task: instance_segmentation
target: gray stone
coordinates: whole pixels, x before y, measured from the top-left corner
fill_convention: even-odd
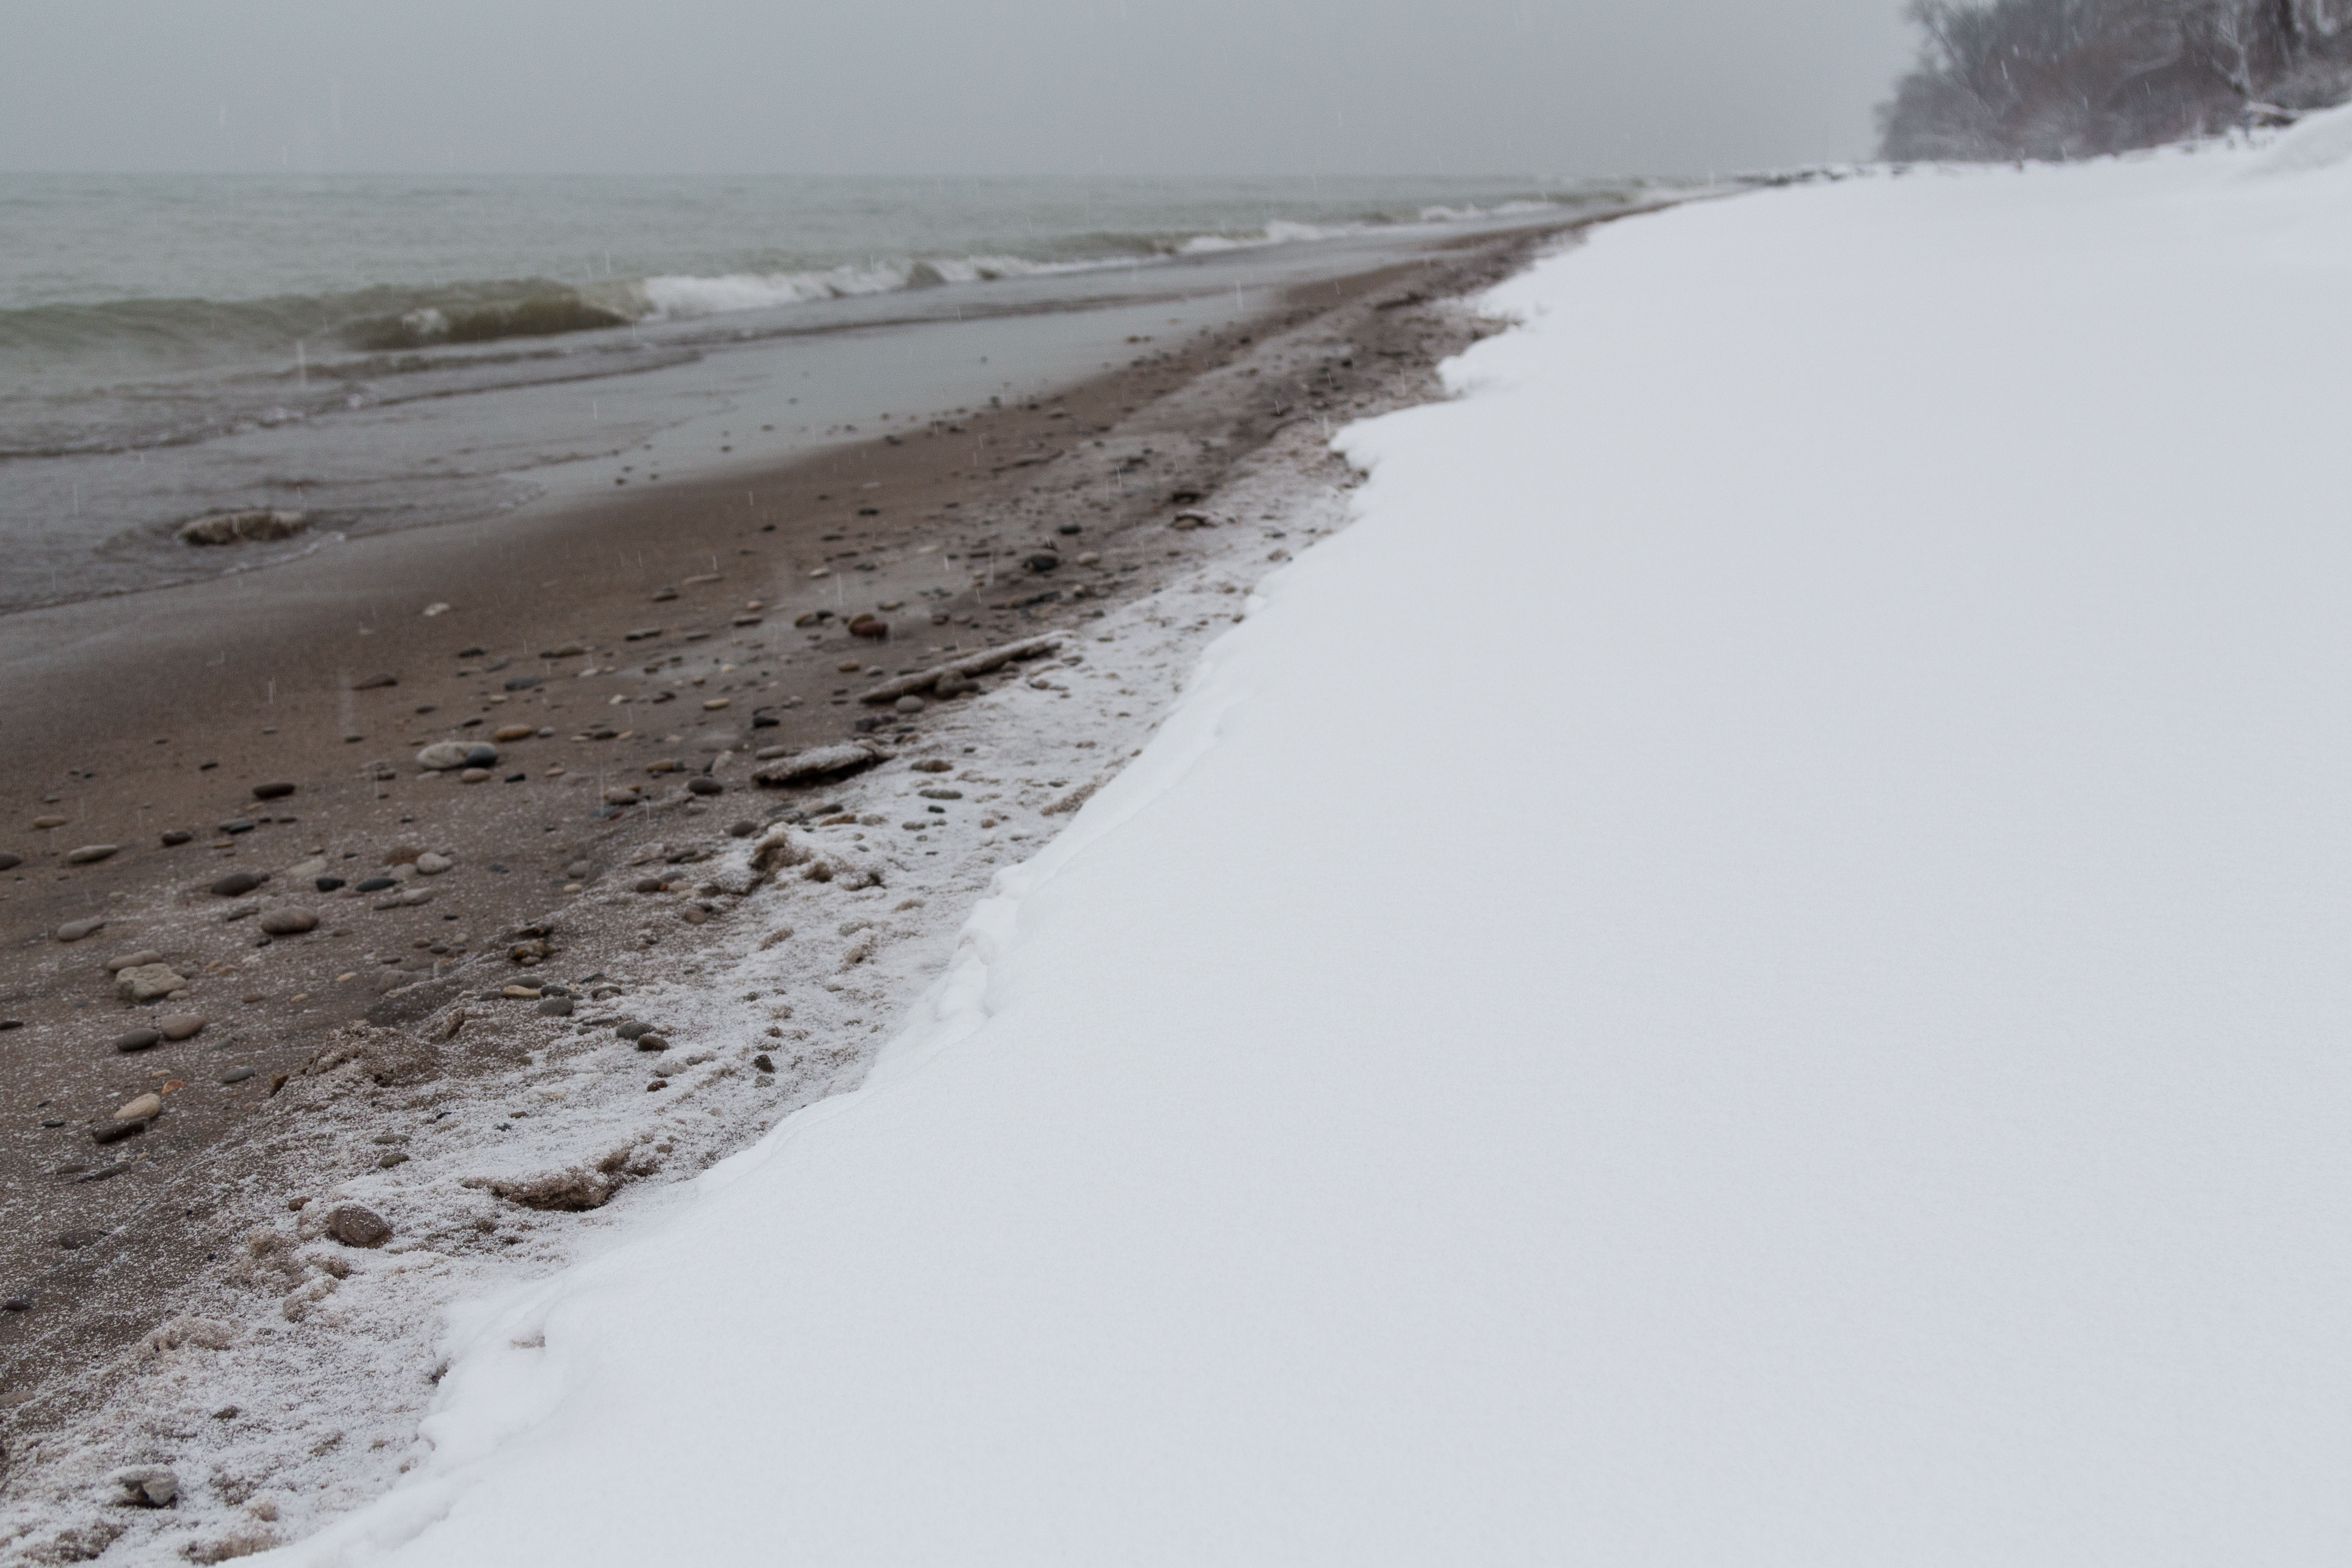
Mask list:
[[[246,871],[239,871],[226,874],[210,884],[209,890],[214,895],[223,897],[238,897],[259,887],[265,879],[261,874]]]
[[[539,1015],[551,1017],[568,1017],[573,1012],[573,1002],[567,997],[546,997],[539,1001],[536,1010]]]
[[[298,509],[255,508],[207,515],[184,522],[174,535],[184,544],[193,546],[226,546],[245,542],[269,542],[289,538],[308,526],[307,515]]]
[[[420,875],[430,876],[439,874],[451,869],[455,863],[452,859],[436,852],[427,852],[418,856],[415,863],[416,873]]]
[[[103,928],[105,924],[104,917],[93,916],[67,923],[58,927],[55,934],[58,941],[68,943],[79,941]]]
[[[126,1000],[136,1004],[163,999],[177,992],[188,984],[186,979],[165,964],[135,966],[120,972],[116,977],[118,993]]]
[[[467,743],[457,741],[443,741],[425,746],[415,754],[415,762],[419,767],[431,771],[445,771],[467,767],[475,748]]]
[[[157,1029],[144,1028],[129,1031],[119,1036],[112,1042],[117,1052],[129,1053],[145,1051],[157,1045],[163,1037]]]
[[[894,705],[895,710],[903,714],[919,714],[925,710],[927,705],[923,698],[910,694],[898,698]]]
[[[635,1037],[635,1045],[640,1051],[656,1052],[667,1051],[670,1044],[664,1036],[654,1032],[644,1032]]]
[[[22,857],[13,852],[0,852],[0,872],[12,869],[22,863]]]
[[[158,1019],[157,1030],[164,1040],[178,1041],[193,1038],[205,1027],[205,1019],[196,1015],[177,1014],[165,1016]]]
[[[297,785],[289,781],[278,780],[266,782],[253,786],[251,793],[257,800],[266,800],[284,798],[296,792]]]
[[[642,1020],[629,1019],[619,1024],[615,1030],[616,1036],[626,1040],[634,1040],[652,1030],[653,1026]]]
[[[237,1066],[228,1070],[221,1075],[219,1082],[224,1084],[233,1084],[244,1082],[256,1076],[257,1070],[249,1066]]]
[[[163,962],[163,955],[158,952],[143,949],[138,952],[109,960],[105,966],[110,974],[119,973],[125,968]]]
[[[306,909],[288,907],[271,910],[262,915],[259,923],[261,930],[271,936],[288,936],[303,934],[314,930],[320,923],[315,913]]]
[[[325,1226],[326,1233],[341,1243],[356,1248],[372,1249],[382,1246],[394,1234],[392,1226],[373,1211],[356,1204],[344,1204],[328,1214]]]
[[[112,844],[92,844],[79,847],[68,852],[64,858],[68,864],[88,864],[103,861],[119,852],[120,846]]]

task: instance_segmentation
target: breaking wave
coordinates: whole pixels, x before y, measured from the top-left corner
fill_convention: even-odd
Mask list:
[[[1069,235],[1048,243],[1046,256],[992,255],[878,257],[825,267],[711,274],[675,273],[571,284],[533,277],[413,287],[378,286],[339,294],[288,295],[256,299],[139,298],[0,309],[0,359],[48,371],[74,365],[110,373],[286,357],[300,343],[317,352],[335,346],[373,353],[554,336],[956,284],[1146,264],[1179,257],[1332,238],[1406,223],[1432,223],[1544,211],[1556,203],[1515,199],[1492,207],[1426,206],[1407,214],[1370,214],[1353,221],[1314,224],[1274,218],[1257,228],[1210,233]]]

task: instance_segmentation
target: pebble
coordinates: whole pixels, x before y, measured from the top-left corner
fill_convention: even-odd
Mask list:
[[[926,758],[911,764],[911,770],[927,773],[942,773],[950,771],[952,766],[949,761],[940,758]]]
[[[313,880],[317,891],[322,894],[331,893],[346,886],[344,878],[331,875],[320,875]]]
[[[120,1053],[131,1053],[148,1050],[159,1043],[163,1037],[158,1029],[143,1028],[122,1033],[112,1041],[114,1049]]]
[[[68,864],[86,864],[98,862],[110,858],[119,852],[120,846],[113,844],[92,844],[79,847],[68,852],[64,858]]]
[[[92,916],[61,925],[55,932],[57,939],[61,942],[69,943],[80,940],[102,929],[105,924],[103,917]]]
[[[191,841],[194,836],[192,831],[184,830],[170,830],[161,834],[161,843],[166,847],[175,847]]]
[[[500,743],[508,743],[531,737],[537,733],[535,727],[528,725],[508,725],[500,727],[494,732],[493,739]]]
[[[327,864],[323,858],[313,857],[289,867],[280,874],[296,879],[311,878],[326,873]]]
[[[1056,570],[1062,563],[1058,554],[1047,551],[1030,555],[1025,559],[1024,566],[1033,572],[1046,573]]]
[[[508,679],[504,684],[504,689],[509,692],[527,691],[541,685],[541,677],[535,675],[521,675]]]
[[[157,1030],[165,1040],[178,1041],[193,1038],[203,1030],[207,1020],[197,1015],[176,1014],[165,1016],[158,1019]]]
[[[247,819],[233,819],[217,824],[219,832],[232,836],[253,832],[256,829],[256,823]]]
[[[918,714],[925,710],[927,705],[921,697],[910,695],[898,697],[894,705],[896,711],[904,714]]]
[[[267,800],[283,798],[296,792],[297,785],[289,781],[279,780],[261,783],[252,787],[251,792],[254,798],[260,800]]]
[[[640,894],[657,894],[664,891],[667,884],[663,880],[657,877],[646,877],[635,880],[632,884],[632,891]]]
[[[257,1070],[249,1066],[238,1066],[228,1070],[221,1075],[219,1082],[224,1084],[233,1084],[249,1080],[257,1075]]]
[[[578,642],[567,642],[551,650],[544,651],[541,656],[550,659],[575,657],[585,653],[586,648]]]
[[[569,997],[547,997],[539,1001],[536,1011],[540,1016],[555,1017],[569,1017],[573,1011],[573,1002]]]
[[[67,817],[55,815],[45,815],[34,819],[32,825],[37,830],[48,830],[66,825],[70,819]]]
[[[958,800],[963,799],[962,791],[951,789],[935,787],[923,789],[918,792],[922,799],[939,800]]]
[[[541,988],[520,985],[509,985],[503,988],[499,993],[502,998],[509,999],[536,999],[542,995]]]
[[[328,1215],[325,1227],[327,1234],[344,1245],[371,1249],[383,1245],[394,1234],[392,1226],[373,1211],[356,1204],[347,1204],[339,1207]]]
[[[765,1073],[772,1073],[774,1070],[772,1060],[767,1053],[763,1052],[753,1057],[752,1064],[756,1071]]]
[[[648,1031],[635,1037],[635,1046],[642,1052],[659,1052],[668,1049],[669,1043],[665,1037],[657,1033]]]
[[[459,772],[459,782],[466,784],[477,784],[488,781],[491,776],[488,769],[478,767],[468,767]]]
[[[139,1096],[127,1103],[113,1113],[113,1120],[120,1122],[150,1120],[159,1115],[163,1108],[163,1102],[159,1094],[149,1092]]]
[[[94,1142],[102,1145],[110,1145],[144,1131],[145,1122],[108,1122],[94,1127],[92,1133]]]
[[[138,1003],[163,999],[187,986],[187,980],[165,964],[131,967],[116,975],[117,991],[128,1001]]]
[[[236,897],[251,892],[261,885],[264,877],[251,872],[238,871],[223,876],[210,884],[210,891],[214,895],[223,897]]]
[[[355,884],[354,892],[363,894],[383,891],[397,886],[397,880],[392,877],[379,875],[362,879]]]
[[[77,1228],[64,1233],[57,1239],[57,1245],[64,1249],[74,1250],[91,1245],[106,1237],[108,1232],[102,1229],[89,1228]]]
[[[615,1033],[622,1040],[634,1040],[652,1030],[653,1026],[642,1020],[631,1019],[623,1022],[616,1027]]]
[[[428,852],[418,856],[415,863],[415,872],[421,875],[430,876],[439,874],[452,868],[455,862],[452,859],[436,852]]]
[[[706,699],[702,705],[705,711],[717,711],[726,709],[731,706],[731,699],[722,696]]]
[[[430,889],[412,888],[399,893],[390,898],[377,902],[373,907],[378,911],[420,905],[430,901],[434,894]]]
[[[730,837],[740,839],[752,837],[760,831],[758,821],[748,820],[742,820],[730,824],[725,831]]]
[[[12,852],[0,852],[0,871],[10,870],[22,863],[22,857]]]
[[[723,792],[724,787],[717,779],[698,775],[689,779],[687,787],[691,793],[703,796],[714,796]]]
[[[318,916],[312,911],[298,908],[279,908],[262,915],[259,924],[262,931],[273,936],[299,935],[314,930],[319,925]]]
[[[606,804],[614,806],[627,806],[638,803],[643,800],[640,792],[633,787],[615,787],[604,789],[603,799]]]
[[[110,974],[115,974],[125,968],[163,962],[163,954],[151,950],[142,950],[130,955],[117,957],[107,962],[106,968]]]
[[[467,743],[457,741],[441,741],[426,746],[416,752],[415,759],[418,767],[433,771],[445,771],[467,766],[474,747]]]

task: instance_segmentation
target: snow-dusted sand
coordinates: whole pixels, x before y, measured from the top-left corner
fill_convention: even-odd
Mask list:
[[[2288,148],[2048,171],[1912,173],[1691,207],[1609,228],[1495,294],[1523,323],[1452,367],[1460,399],[1349,429],[1340,445],[1370,473],[1352,528],[1274,576],[1149,746],[971,919],[951,969],[861,1090],[807,1108],[596,1260],[468,1314],[425,1429],[434,1449],[388,1498],[281,1555],[299,1564],[996,1563],[2328,1563],[2352,1552],[2352,1234],[2347,567],[2343,375],[2352,351],[2352,166]],[[1477,652],[1443,656],[1412,626],[1479,627]]]

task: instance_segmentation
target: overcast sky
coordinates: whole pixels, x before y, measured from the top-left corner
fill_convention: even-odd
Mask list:
[[[29,0],[10,7],[0,60],[0,166],[14,170],[213,170],[1031,173],[1682,172],[1860,157],[1873,146],[1870,112],[1911,54],[1899,0]]]

